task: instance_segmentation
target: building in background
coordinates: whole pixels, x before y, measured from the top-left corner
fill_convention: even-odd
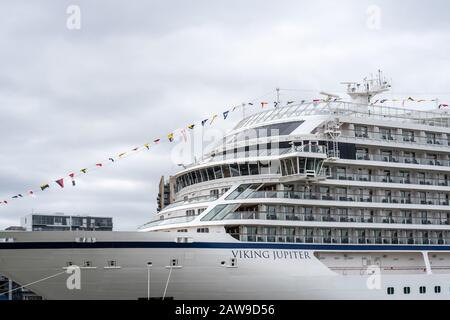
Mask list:
[[[41,214],[33,213],[26,216],[21,219],[21,226],[11,226],[4,230],[9,231],[93,231],[113,231],[113,219],[109,217],[71,216],[67,216],[61,213],[49,214]],[[19,284],[14,283],[4,276],[0,275],[0,300],[42,300],[42,298],[26,288],[21,288]]]
[[[11,226],[5,229],[7,231],[26,231],[26,229],[24,227],[20,226]]]
[[[21,218],[21,226],[27,231],[113,231],[113,221],[111,217],[93,217],[82,215],[84,216],[67,216],[61,213],[49,214],[41,214],[33,213]]]

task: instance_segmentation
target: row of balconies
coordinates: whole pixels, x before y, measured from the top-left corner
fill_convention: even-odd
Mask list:
[[[443,198],[421,198],[409,196],[404,197],[398,196],[363,195],[359,194],[334,194],[315,192],[308,193],[296,191],[257,191],[248,195],[247,198],[252,199],[275,199],[280,198],[284,199],[313,200],[347,202],[379,203],[392,204],[407,204],[426,205],[449,206],[449,199],[442,194]]]
[[[418,157],[399,156],[391,155],[385,155],[381,154],[379,155],[369,154],[365,154],[357,153],[356,160],[374,161],[392,163],[400,163],[421,165],[438,166],[450,166],[450,161],[446,159],[440,159],[425,157],[420,158]]]
[[[415,184],[419,185],[440,186],[450,186],[450,180],[446,179],[440,179],[426,178],[426,179],[414,177],[397,176],[385,175],[371,175],[363,174],[365,175],[355,174],[333,174],[327,177],[328,179],[333,180],[348,181],[371,182],[391,183],[404,184]]]
[[[239,233],[241,234],[232,234],[232,236],[241,241],[246,242],[268,242],[291,243],[318,244],[344,244],[348,245],[352,244],[361,245],[443,245],[450,244],[450,239],[438,238],[428,238],[424,237],[420,238],[404,237],[359,237],[355,238],[351,237],[311,236],[297,236],[275,235],[252,235]]]
[[[304,214],[296,213],[262,212],[230,212],[223,220],[262,220],[298,222],[321,222],[352,223],[385,224],[421,225],[441,225],[450,226],[450,217],[442,217],[434,218],[422,217],[418,214],[413,216],[400,217],[391,215],[379,216],[368,214],[341,215],[337,214]]]

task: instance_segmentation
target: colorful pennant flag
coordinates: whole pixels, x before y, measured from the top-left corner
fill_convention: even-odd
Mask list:
[[[49,184],[43,184],[45,185],[41,185],[40,187],[42,191],[43,191],[49,188],[50,187]]]
[[[127,154],[125,152],[118,155],[119,159],[120,158],[124,156],[125,155]]]
[[[288,100],[287,105],[290,105],[296,102],[294,101],[289,101]]]
[[[36,196],[34,193],[34,191],[30,190],[29,192],[28,190],[28,195],[33,198],[37,197]]]
[[[87,173],[88,169],[86,168],[82,169],[79,171],[85,174]]]
[[[169,135],[167,136],[170,142],[173,142],[174,138],[174,134],[173,133],[169,133],[171,134],[167,134]]]
[[[149,150],[149,146],[150,147],[148,143],[143,145],[145,146],[144,147],[148,149],[146,150]]]
[[[64,179],[62,178],[61,179],[54,181],[62,188],[64,188]]]
[[[227,112],[223,112],[224,121],[225,120],[226,120],[228,116],[230,111],[225,111]]]
[[[102,163],[98,163],[97,162],[96,167],[101,167],[104,165]]]
[[[112,158],[109,158],[109,160],[113,163],[116,161]]]
[[[155,142],[153,143],[158,144],[160,141],[160,139],[157,139],[153,141]]]
[[[209,119],[206,119],[201,122],[202,126],[204,126]]]
[[[69,176],[70,177],[72,182],[72,186],[75,186],[76,185],[75,178],[74,180],[75,175],[76,174],[73,173],[69,174]]]
[[[191,124],[193,125],[189,125],[188,128],[192,130],[194,129],[195,125],[196,124]]]
[[[133,151],[138,151],[139,149],[139,147],[137,147],[132,150]]]
[[[211,120],[210,123],[211,126],[212,124],[218,116],[219,115],[214,115]]]

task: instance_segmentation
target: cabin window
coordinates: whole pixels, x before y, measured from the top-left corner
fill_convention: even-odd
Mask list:
[[[88,268],[92,267],[92,262],[90,261],[84,261],[84,267]]]
[[[393,287],[389,287],[388,289],[387,287],[387,294],[389,295],[393,295],[395,291]]]
[[[195,210],[187,210],[186,212],[186,216],[195,216]]]
[[[426,287],[425,286],[421,286],[419,289],[420,294],[425,294],[426,292]]]
[[[109,260],[111,261],[108,261],[107,266],[110,267],[117,267],[117,261],[113,260]]]
[[[434,287],[435,293],[441,293],[441,287],[440,286],[436,286]]]
[[[411,293],[411,288],[409,287],[404,287],[404,294],[408,294],[407,295]]]

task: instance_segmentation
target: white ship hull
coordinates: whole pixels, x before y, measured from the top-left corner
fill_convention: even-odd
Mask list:
[[[333,271],[316,257],[319,250],[307,250],[307,245],[257,244],[246,244],[231,240],[225,236],[195,235],[194,243],[178,244],[174,241],[177,234],[153,232],[141,233],[41,233],[0,233],[0,237],[15,237],[15,243],[0,244],[0,272],[23,285],[36,283],[27,287],[47,299],[140,299],[149,297],[183,300],[198,299],[255,300],[341,299],[450,299],[450,274],[428,274],[424,272],[408,274],[404,271],[394,274],[381,274],[379,289],[368,288],[369,276],[360,270],[356,271],[349,267],[347,275]],[[63,272],[68,260],[81,267],[81,289],[69,290],[66,283],[70,275]],[[93,244],[74,243],[73,239],[80,236],[97,238],[97,242]],[[116,268],[107,268],[107,261],[113,259],[118,262]],[[395,288],[395,295],[386,295],[387,287]],[[411,294],[403,295],[403,289],[406,285],[411,288]],[[439,285],[443,291],[437,295],[432,289]],[[427,294],[418,293],[421,286],[427,287]],[[84,261],[90,261],[93,266],[82,268]],[[39,282],[35,282],[56,274],[61,275]],[[172,258],[177,260],[177,266],[171,267]],[[235,267],[229,263],[234,257]],[[148,262],[153,263],[149,272]],[[387,248],[382,252],[389,253]],[[371,252],[365,252],[369,257]]]

